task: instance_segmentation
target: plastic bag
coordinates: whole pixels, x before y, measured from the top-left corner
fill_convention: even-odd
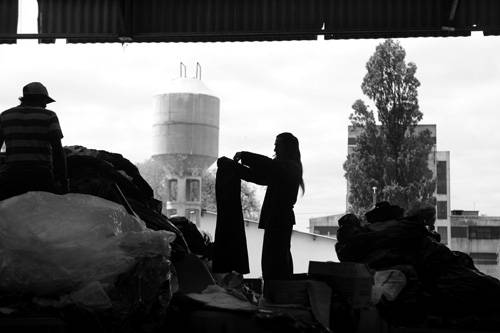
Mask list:
[[[62,296],[57,299],[53,298],[49,298],[35,297],[32,299],[33,303],[42,307],[63,308],[69,305],[74,304],[98,310],[104,310],[112,307],[112,302],[101,283],[96,281],[94,281],[73,292]]]
[[[170,256],[170,243],[175,239],[175,234],[165,231],[153,231],[146,228],[144,222],[128,214],[122,206],[107,200],[94,196],[73,193],[64,195],[57,195],[46,192],[30,192],[0,202],[0,290],[6,290],[10,292],[31,293],[39,296],[66,293],[76,290],[94,281],[109,285],[120,274],[134,266],[137,257],[155,255]]]
[[[379,271],[375,272],[374,279],[374,284],[372,290],[372,304],[378,304],[382,297],[382,296],[388,301],[394,301],[397,297],[403,288],[406,286],[407,280],[403,272],[394,269],[392,270],[387,270]]]

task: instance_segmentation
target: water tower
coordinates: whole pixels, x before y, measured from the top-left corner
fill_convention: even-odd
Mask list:
[[[167,171],[167,189],[168,196],[166,204],[167,216],[185,216],[198,224],[201,216],[201,177],[203,172],[215,162],[218,157],[219,129],[219,112],[220,100],[205,85],[201,80],[201,66],[197,62],[196,69],[196,77],[187,79],[185,65],[180,63],[180,77],[173,80],[165,93],[154,96],[153,137],[153,150],[152,155],[155,160],[160,161]]]

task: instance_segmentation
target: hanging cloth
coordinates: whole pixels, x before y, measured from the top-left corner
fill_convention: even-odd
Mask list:
[[[225,273],[235,271],[242,274],[250,273],[249,266],[247,246],[241,200],[241,182],[237,169],[243,167],[236,162],[226,157],[220,157],[217,162],[216,184],[215,185],[217,208],[216,228],[214,242],[214,250],[212,267],[212,271],[216,273]]]

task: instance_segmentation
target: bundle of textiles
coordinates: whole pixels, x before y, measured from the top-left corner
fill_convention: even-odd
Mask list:
[[[161,212],[162,205],[161,201],[155,199],[153,190],[140,174],[136,166],[120,154],[99,150],[91,149],[81,146],[66,146],[65,149],[70,187],[70,192],[89,194],[96,196],[127,206],[144,221],[148,228],[154,230],[164,230],[176,233],[177,237],[172,245],[174,252],[180,251],[187,252],[188,247],[181,232]]]
[[[465,253],[450,250],[447,246],[439,242],[439,238],[433,230],[435,215],[434,208],[421,209],[406,216],[400,207],[385,202],[377,204],[374,209],[366,213],[364,221],[352,214],[344,215],[339,221],[336,250],[340,261],[365,263],[375,271],[395,269],[405,273],[407,284],[394,302],[383,302],[378,306],[390,321],[406,323],[423,322],[436,315],[440,320],[457,322],[468,318],[470,324],[471,317],[483,319],[474,321],[481,325],[488,325],[489,319],[497,317],[500,313],[500,305],[497,300],[500,296],[500,281],[482,273],[475,267],[471,258]]]

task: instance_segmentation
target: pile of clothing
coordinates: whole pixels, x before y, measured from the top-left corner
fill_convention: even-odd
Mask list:
[[[183,255],[191,251],[183,234],[162,212],[162,202],[154,198],[154,193],[151,187],[140,174],[138,168],[121,154],[87,148],[82,146],[66,146],[65,149],[70,187],[70,192],[90,194],[124,205],[130,213],[136,215],[145,222],[147,228],[154,230],[165,230],[177,234],[172,246],[172,255]]]
[[[405,325],[430,325],[436,327],[479,329],[497,328],[500,323],[496,318],[500,318],[500,281],[479,271],[474,265],[472,260],[467,254],[451,250],[439,241],[439,235],[432,230],[435,214],[434,208],[426,208],[406,216],[403,209],[383,201],[365,215],[366,223],[353,214],[347,214],[340,219],[337,234],[336,252],[340,261],[366,263],[373,271],[396,270],[403,273],[406,279],[406,284],[394,301],[383,300],[377,305],[380,311],[390,323]]]
[[[119,154],[77,146],[65,147],[70,185],[70,193],[62,196],[44,192],[31,192],[2,201],[0,237],[2,237],[0,248],[0,307],[6,310],[0,314],[0,319],[5,318],[43,315],[63,319],[70,330],[137,331],[155,330],[165,325],[166,314],[172,295],[178,289],[173,262],[188,255],[191,251],[181,231],[161,213],[161,202],[153,198],[153,190],[141,176],[136,166]],[[32,239],[32,243],[19,241],[26,238]],[[44,253],[36,254],[36,247]]]
[[[146,224],[148,228],[155,230],[163,230],[176,231],[166,217],[161,215],[161,202],[154,198],[153,190],[140,174],[138,168],[132,163],[120,154],[100,150],[88,149],[82,146],[65,146],[65,151],[67,159],[68,176],[70,183],[70,193],[82,193],[89,194],[113,201],[120,204],[124,204],[123,198],[116,189],[117,185],[133,210]]]
[[[6,211],[11,223],[0,223],[0,325],[3,320],[38,317],[52,318],[68,332],[148,332],[171,331],[227,331],[228,327],[249,331],[281,332],[285,329],[291,332],[323,332],[324,328],[315,320],[309,310],[295,310],[306,315],[302,320],[286,314],[290,311],[258,310],[258,294],[246,285],[241,274],[228,273],[217,275],[210,273],[215,244],[185,217],[168,218],[161,213],[162,203],[154,198],[152,189],[141,176],[136,166],[119,154],[77,146],[65,147],[70,188],[68,194],[60,195],[44,192],[31,192],[0,202],[0,221]],[[37,236],[36,242],[2,241],[13,235],[26,240],[33,235]],[[32,330],[42,330],[47,327],[34,326]],[[25,229],[16,227],[21,220]],[[21,209],[24,213],[14,218]],[[31,321],[26,319],[23,325]]]

